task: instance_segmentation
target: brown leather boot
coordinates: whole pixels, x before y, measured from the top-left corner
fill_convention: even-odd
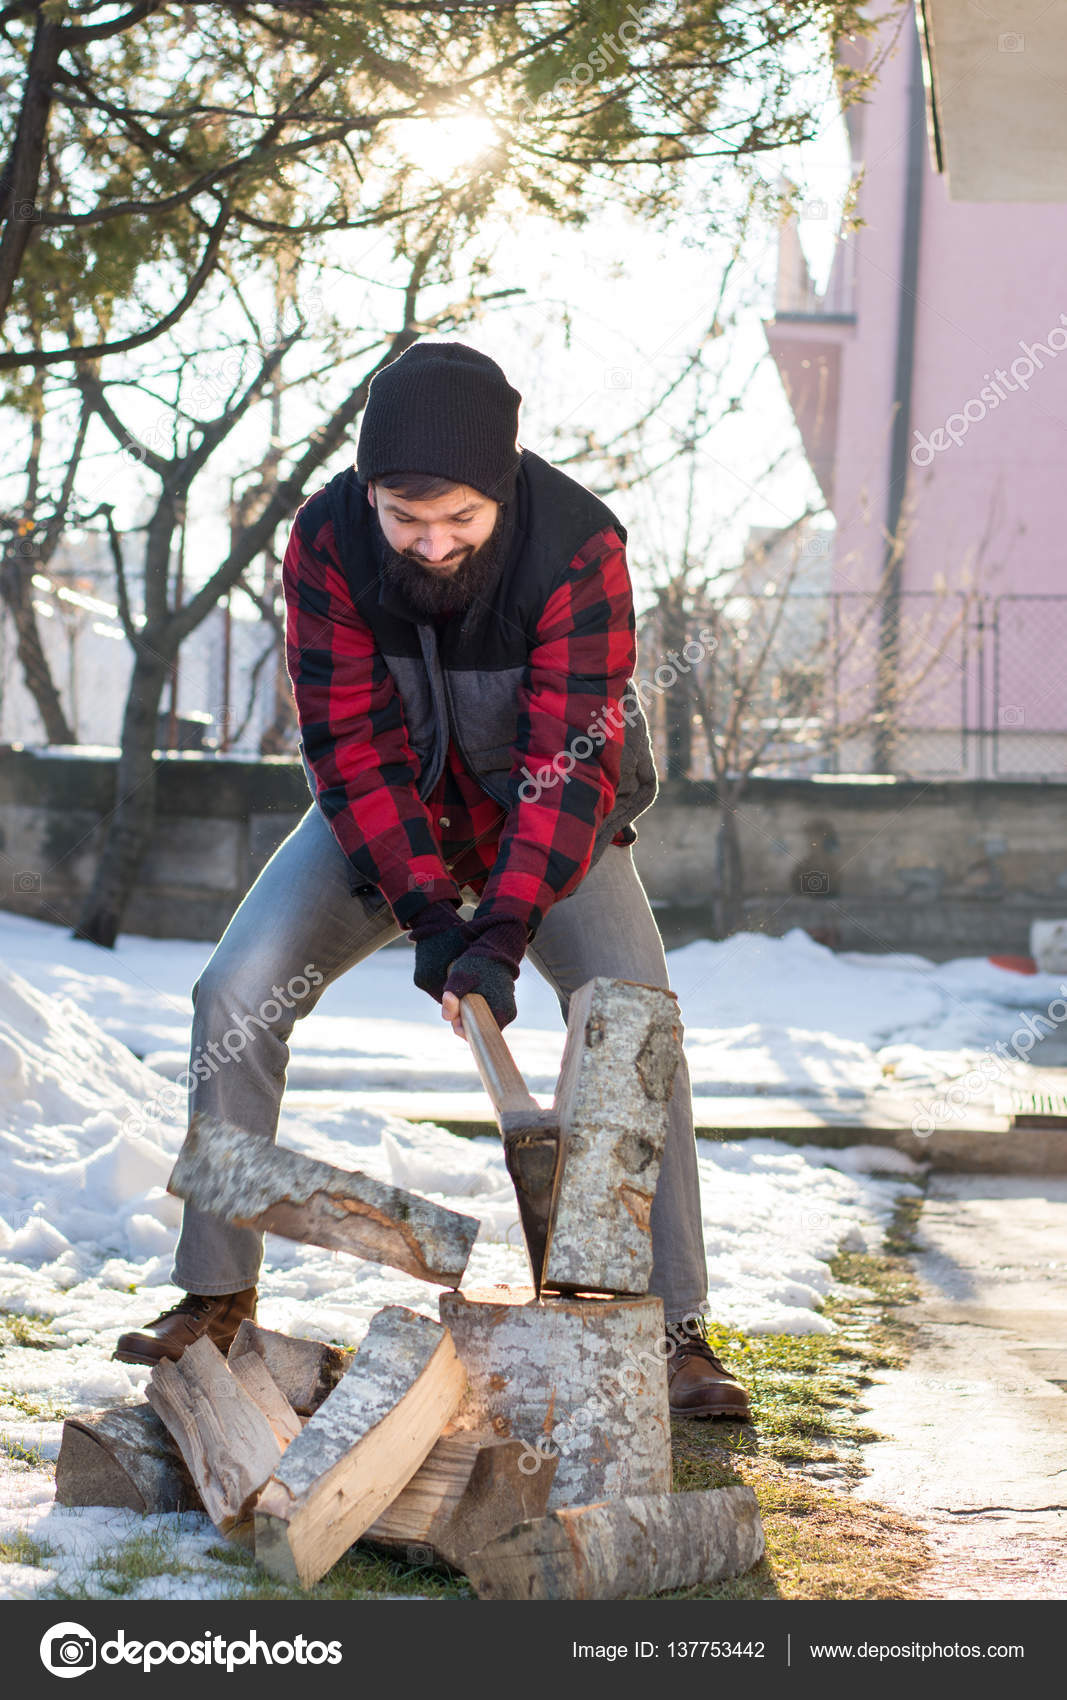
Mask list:
[[[121,1362],[153,1366],[163,1359],[178,1360],[188,1345],[206,1335],[224,1354],[228,1351],[242,1320],[255,1320],[257,1291],[254,1287],[235,1294],[208,1296],[186,1294],[179,1304],[166,1311],[143,1329],[129,1332],[119,1337],[113,1358]]]
[[[674,1349],[667,1359],[669,1405],[671,1414],[692,1417],[725,1417],[742,1423],[751,1420],[747,1392],[725,1367],[706,1342],[699,1338],[686,1338],[680,1341],[672,1341]]]

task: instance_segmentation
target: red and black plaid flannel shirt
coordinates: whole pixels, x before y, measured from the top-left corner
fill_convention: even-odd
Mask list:
[[[623,543],[613,529],[599,531],[575,554],[566,577],[547,600],[518,695],[512,776],[540,772],[596,719],[607,738],[562,779],[506,810],[477,785],[450,739],[444,773],[425,802],[416,794],[420,767],[410,745],[399,694],[369,627],[355,608],[340,562],[330,521],[309,538],[301,525],[302,508],[292,529],[283,564],[283,588],[287,609],[286,656],[307,758],[338,843],[360,876],[381,890],[401,925],[409,926],[427,902],[457,897],[464,884],[479,894],[478,916],[518,917],[532,933],[553,902],[573,891],[589,868],[597,830],[614,804],[626,721],[603,712],[621,700],[636,661],[632,595]],[[308,726],[326,729],[309,748]],[[629,842],[634,834],[625,828],[616,841]]]

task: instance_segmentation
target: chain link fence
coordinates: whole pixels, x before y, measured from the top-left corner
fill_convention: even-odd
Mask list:
[[[836,591],[723,598],[690,617],[689,626],[714,633],[706,657],[667,686],[643,693],[662,773],[695,779],[714,778],[708,734],[733,771],[756,758],[756,774],[798,776],[816,773],[888,773],[900,776],[1067,780],[1067,595],[901,592],[890,607],[882,594]],[[638,677],[660,680],[667,649],[655,614],[641,625]]]

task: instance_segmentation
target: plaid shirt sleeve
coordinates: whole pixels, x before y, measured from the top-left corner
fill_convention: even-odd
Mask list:
[[[619,706],[636,663],[635,623],[631,588],[623,543],[609,528],[591,538],[576,555],[544,607],[519,693],[519,720],[510,785],[511,807],[501,832],[497,856],[482,895],[476,917],[518,918],[533,931],[554,902],[574,891],[590,866],[596,833],[612,807],[617,792],[626,722]]]
[[[429,901],[460,898],[458,888],[443,862],[432,831],[430,813],[417,795],[417,763],[410,747],[400,697],[370,629],[357,613],[338,561],[332,526],[328,520],[309,536],[308,504],[298,513],[284,557],[282,579],[286,610],[286,663],[293,688],[304,751],[315,780],[317,801],[350,863],[365,881],[380,888],[401,925],[409,925]]]

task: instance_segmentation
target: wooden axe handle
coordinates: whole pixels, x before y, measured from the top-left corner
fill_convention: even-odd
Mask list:
[[[499,1120],[506,1115],[531,1113],[543,1119],[544,1113],[528,1090],[486,1000],[480,994],[472,993],[460,999],[460,1014],[465,1034],[471,1048],[481,1079]]]

